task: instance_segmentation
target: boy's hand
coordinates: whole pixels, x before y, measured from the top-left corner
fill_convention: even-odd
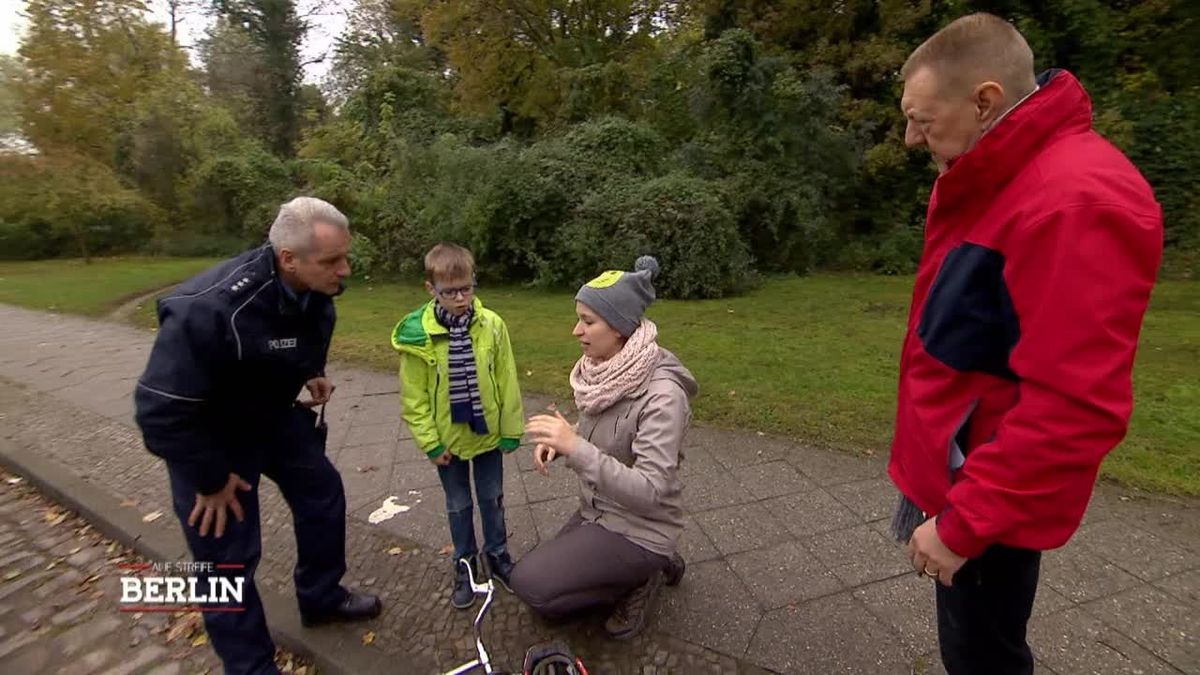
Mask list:
[[[430,459],[431,462],[438,466],[448,466],[450,463],[452,458],[451,454],[448,450],[444,450],[441,454],[436,457]]]

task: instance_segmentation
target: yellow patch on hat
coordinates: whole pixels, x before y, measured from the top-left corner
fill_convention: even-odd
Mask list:
[[[611,287],[619,281],[626,272],[620,271],[606,271],[586,284],[586,286],[599,289]]]

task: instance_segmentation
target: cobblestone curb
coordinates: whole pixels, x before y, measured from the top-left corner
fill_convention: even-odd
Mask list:
[[[122,509],[115,498],[90,484],[59,463],[24,450],[5,439],[0,439],[0,463],[13,472],[24,477],[45,494],[66,507],[77,512],[101,532],[151,560],[168,561],[191,559],[181,533],[148,526],[134,510]],[[397,672],[414,672],[419,670],[397,653],[383,654],[346,639],[344,634],[327,631],[306,631],[302,628],[292,599],[261,585],[260,594],[267,615],[272,636],[280,647],[312,659],[322,673],[354,675],[364,673]]]

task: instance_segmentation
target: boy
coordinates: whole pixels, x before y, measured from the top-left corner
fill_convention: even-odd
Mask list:
[[[523,408],[509,335],[504,321],[475,298],[475,264],[472,254],[463,247],[442,242],[425,255],[425,287],[433,299],[404,318],[393,330],[392,345],[400,354],[402,416],[411,431],[415,443],[436,467],[446,495],[446,505],[455,555],[452,603],[458,610],[470,607],[476,599],[460,561],[466,559],[479,580],[482,576],[474,528],[470,473],[472,465],[484,537],[484,558],[492,577],[508,589],[513,562],[507,550],[503,503],[503,454],[517,449],[523,430]]]

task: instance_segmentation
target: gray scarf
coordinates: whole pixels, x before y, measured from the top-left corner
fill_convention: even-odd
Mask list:
[[[925,514],[917,505],[904,495],[900,494],[896,510],[890,528],[891,533],[900,543],[907,543],[915,530],[927,519]]]

